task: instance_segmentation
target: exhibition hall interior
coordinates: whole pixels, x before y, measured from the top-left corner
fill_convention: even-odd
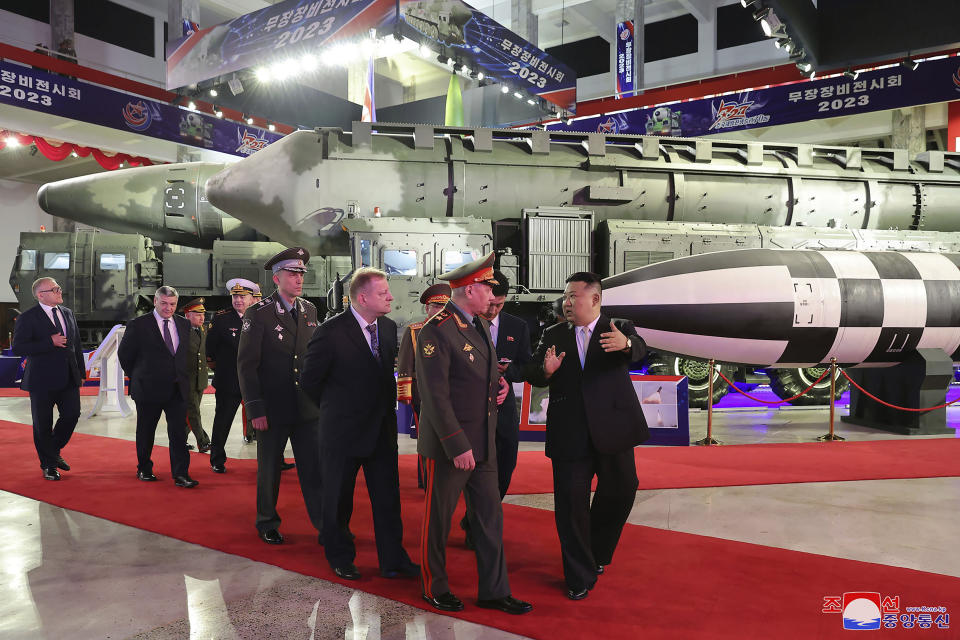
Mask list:
[[[960,3],[946,0],[700,0],[0,0],[0,265],[9,276],[0,293],[0,638],[491,640],[516,638],[831,639],[870,629],[888,636],[960,637],[960,314]]]

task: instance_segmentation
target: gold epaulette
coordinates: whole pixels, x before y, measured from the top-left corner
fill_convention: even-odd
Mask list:
[[[430,324],[439,325],[448,320],[453,315],[445,309],[443,309],[426,321],[424,324]]]
[[[426,324],[425,321],[421,321],[417,322],[413,322],[407,325],[411,330],[416,330],[421,328]]]
[[[217,316],[225,314],[231,311],[236,311],[231,307],[229,308],[220,310],[215,313],[215,316]]]
[[[451,314],[454,318],[457,324],[461,329],[465,329],[468,325],[461,320],[458,314],[454,313],[452,314]]]
[[[412,403],[412,377],[407,376],[398,377],[397,384],[397,400],[406,404]]]

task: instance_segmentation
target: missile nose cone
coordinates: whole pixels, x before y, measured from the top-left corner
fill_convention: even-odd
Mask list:
[[[42,185],[38,191],[37,197],[39,206],[46,212],[49,213],[47,198],[48,185],[44,184],[46,185]]]

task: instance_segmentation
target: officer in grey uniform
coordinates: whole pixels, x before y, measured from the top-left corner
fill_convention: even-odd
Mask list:
[[[452,297],[443,310],[428,320],[420,331],[416,351],[416,369],[421,405],[418,451],[425,459],[425,521],[422,528],[421,559],[423,598],[435,608],[445,611],[460,611],[464,605],[450,590],[445,565],[445,549],[453,513],[461,493],[467,494],[467,512],[475,544],[479,578],[477,606],[516,614],[527,613],[533,606],[511,596],[503,547],[503,515],[499,493],[495,443],[498,404],[506,397],[508,389],[498,372],[496,352],[489,335],[488,323],[481,316],[493,298],[491,286],[496,284],[493,273],[494,253],[438,277],[451,283]]]
[[[316,307],[300,296],[309,253],[302,247],[293,247],[276,254],[263,267],[272,271],[277,291],[246,310],[243,318],[237,360],[237,369],[242,398],[253,427],[258,433],[257,515],[256,525],[260,538],[269,545],[284,543],[279,528],[281,520],[276,508],[283,455],[288,439],[292,442],[301,489],[310,519],[319,532],[322,527],[319,457],[319,425],[317,408],[300,389],[299,373],[309,340],[318,325]]]

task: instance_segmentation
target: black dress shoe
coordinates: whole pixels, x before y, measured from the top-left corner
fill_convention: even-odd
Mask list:
[[[195,448],[193,445],[189,444],[187,444],[186,447],[189,450],[194,450]]]
[[[424,594],[423,599],[436,609],[444,611],[453,612],[460,611],[464,609],[462,601],[451,593],[447,592],[433,597],[430,597]]]
[[[58,456],[57,463],[57,467],[62,470],[66,471],[70,471],[71,468],[63,458],[62,456]]]
[[[62,478],[56,468],[49,468],[47,469],[43,469],[43,475],[44,479],[54,481],[58,481]]]
[[[173,477],[176,486],[184,488],[192,488],[198,485],[200,483],[187,475]]]
[[[142,481],[147,481],[152,482],[158,480],[157,476],[149,472],[137,471],[137,478]]]
[[[210,451],[211,447],[212,446],[208,443],[199,447],[198,451],[201,453],[206,453]]]
[[[599,575],[603,574],[605,569],[604,570],[604,565],[598,564],[596,567],[596,574]]]
[[[333,567],[333,572],[339,577],[346,580],[358,580],[362,577],[356,566],[353,563],[339,567]]]
[[[511,596],[489,600],[478,600],[477,605],[482,608],[495,609],[508,613],[517,615],[527,613],[532,610],[532,604],[516,599]]]
[[[283,471],[289,470],[295,468],[295,463],[292,463],[282,462],[280,467],[282,472]]]
[[[226,473],[225,465],[220,464],[222,465],[211,465],[211,470],[215,473],[221,474]]]
[[[399,567],[392,569],[381,569],[380,573],[382,577],[389,579],[400,578],[418,578],[421,574],[421,569],[419,565],[409,561],[402,563]]]
[[[260,531],[259,536],[266,544],[277,545],[284,543],[284,539],[278,530],[274,529],[264,531]]]
[[[243,441],[245,444],[249,444],[253,442],[254,442],[255,438],[251,435],[246,435],[244,436],[243,437]]]
[[[567,597],[572,600],[582,600],[588,596],[589,590],[585,588],[578,590],[572,589],[568,589],[566,593]]]

